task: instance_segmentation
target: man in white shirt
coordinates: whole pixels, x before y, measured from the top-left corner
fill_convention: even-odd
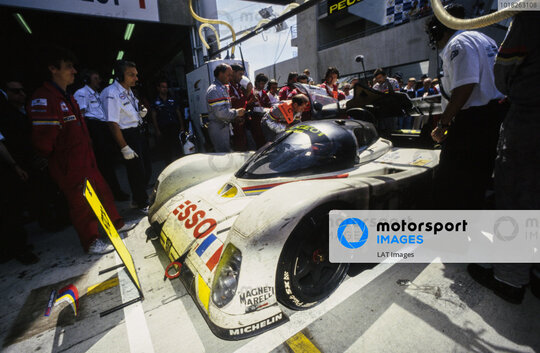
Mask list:
[[[120,201],[125,201],[129,200],[129,195],[122,191],[115,170],[115,154],[111,151],[115,147],[107,121],[106,121],[98,90],[100,89],[101,79],[99,73],[93,70],[87,70],[82,73],[83,81],[86,85],[75,92],[74,97],[79,105],[82,114],[85,118],[91,139],[94,152],[99,169],[113,193],[115,200]]]
[[[485,193],[493,171],[499,126],[507,111],[506,105],[499,102],[504,97],[495,86],[493,68],[497,51],[497,45],[491,38],[479,32],[473,31],[456,31],[445,27],[434,17],[427,22],[427,30],[432,44],[442,50],[440,54],[443,62],[443,76],[440,84],[443,97],[443,111],[438,126],[432,132],[433,139],[442,144],[439,166],[435,176],[436,193],[435,198],[441,209],[482,209],[484,205]],[[452,4],[446,7],[448,12],[455,17],[464,18],[466,13],[461,5]]]
[[[113,136],[124,158],[129,182],[132,194],[132,206],[144,213],[148,213],[148,196],[146,192],[146,182],[148,179],[144,163],[144,137],[141,129],[142,119],[146,114],[145,110],[141,111],[139,107],[139,101],[134,95],[131,88],[134,87],[138,79],[138,73],[135,63],[129,61],[121,60],[115,64],[115,73],[116,77],[114,82],[102,91],[100,98],[104,111],[105,116]]]
[[[278,86],[278,82],[273,79],[268,82],[267,89],[268,96],[270,100],[271,105],[273,106],[279,104],[280,100],[279,101]]]

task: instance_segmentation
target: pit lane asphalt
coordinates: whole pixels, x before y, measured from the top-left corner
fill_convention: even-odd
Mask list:
[[[116,255],[92,256],[83,253],[73,228],[54,233],[43,233],[35,224],[29,225],[30,239],[41,259],[39,263],[31,266],[23,266],[13,260],[0,266],[0,292],[2,296],[0,311],[0,343],[2,352],[287,352],[294,351],[284,342],[300,331],[322,352],[540,352],[540,301],[527,291],[523,305],[508,304],[474,282],[461,264],[413,264],[379,265],[370,269],[357,265],[352,268],[347,279],[333,295],[320,306],[301,312],[284,311],[290,318],[290,322],[251,339],[235,342],[220,340],[212,334],[193,301],[179,281],[163,281],[163,274],[168,261],[158,242],[146,241],[147,219],[127,210],[127,202],[118,207],[123,215],[142,219],[125,241],[133,257],[145,297],[144,301],[104,317],[98,317],[100,312],[132,298],[137,295],[122,269],[98,276],[99,271],[117,264]],[[81,300],[79,315],[76,319],[70,308],[64,305],[54,309],[50,319],[43,318],[45,305],[34,307],[36,302],[46,303],[51,289],[69,282],[77,283]],[[86,288],[114,277],[118,271],[120,285],[92,295],[86,294]]]

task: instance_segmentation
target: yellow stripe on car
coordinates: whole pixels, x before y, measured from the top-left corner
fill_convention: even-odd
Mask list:
[[[210,289],[204,281],[200,275],[198,275],[198,296],[201,302],[204,306],[205,307],[207,312],[208,312],[209,303],[210,297]]]

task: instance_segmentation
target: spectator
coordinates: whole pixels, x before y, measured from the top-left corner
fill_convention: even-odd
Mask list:
[[[315,83],[313,79],[310,74],[310,70],[306,68],[303,72],[303,74],[307,76],[308,80],[307,84],[313,85]]]
[[[394,80],[395,78],[398,83],[401,90],[402,87],[404,87],[404,84],[402,78],[402,74],[400,73],[396,73],[394,76]]]
[[[48,159],[49,171],[51,175],[65,195],[69,204],[70,214],[72,222],[79,235],[81,243],[85,251],[94,254],[103,254],[113,250],[112,245],[105,243],[99,239],[98,222],[82,192],[87,178],[98,195],[115,227],[121,232],[130,230],[136,224],[126,225],[118,213],[110,190],[97,168],[96,163],[86,125],[75,99],[66,92],[67,86],[73,83],[76,71],[74,67],[75,58],[71,52],[61,48],[50,48],[44,55],[45,60],[44,67],[48,68],[51,81],[47,81],[33,95],[29,109],[32,122],[32,137],[35,147],[39,153]]]
[[[298,75],[298,73],[294,72],[292,72],[288,74],[287,85],[282,88],[279,92],[279,100],[282,101],[287,100],[291,91],[294,89],[294,85],[297,81]]]
[[[268,96],[272,105],[278,104],[279,102],[278,84],[276,80],[273,79],[268,82],[267,89]]]
[[[297,83],[306,84],[310,83],[309,82],[309,79],[307,75],[303,74],[297,77]]]
[[[477,31],[455,31],[441,24],[435,16],[428,21],[427,29],[431,40],[441,51],[444,75],[441,82],[442,89],[452,96],[443,100],[443,110],[438,125],[432,132],[433,139],[442,145],[439,165],[435,175],[435,184],[437,188],[437,201],[441,209],[483,209],[485,194],[493,171],[499,127],[507,109],[506,105],[498,102],[505,96],[496,89],[493,71],[497,49],[496,43],[489,37]],[[447,11],[455,17],[464,18],[465,14],[464,6],[454,4],[447,6]]]
[[[132,195],[132,201],[131,206],[146,214],[148,210],[148,196],[146,190],[147,182],[149,178],[145,164],[145,159],[149,157],[145,155],[145,137],[141,129],[142,117],[147,114],[140,109],[138,100],[132,90],[138,80],[138,73],[135,62],[120,60],[115,63],[115,81],[103,90],[100,96],[106,118],[115,141],[123,156]]]
[[[168,84],[166,80],[159,80],[156,87],[158,94],[151,107],[151,116],[157,140],[161,147],[162,157],[166,162],[171,163],[182,155],[181,145],[179,135],[183,131],[185,131],[184,120],[180,111],[180,106],[174,98],[169,93]]]
[[[233,72],[231,66],[224,64],[220,64],[215,68],[214,73],[215,79],[213,83],[208,89],[206,95],[208,107],[209,121],[209,133],[211,141],[214,147],[215,152],[232,152],[230,141],[231,122],[237,119],[243,119],[245,112],[245,108],[233,109],[231,106],[230,98],[228,89],[226,85],[229,83],[232,78]]]
[[[393,78],[388,78],[386,72],[381,68],[377,68],[374,73],[374,81],[376,82],[373,87],[373,89],[384,93],[388,93],[390,87],[395,91],[400,92],[400,87],[398,81]]]
[[[353,92],[351,92],[351,84],[347,83],[346,82],[343,86],[343,91],[347,100],[352,99],[354,96]]]
[[[286,128],[300,121],[300,117],[304,111],[306,106],[309,102],[307,97],[299,94],[295,96],[289,101],[283,101],[278,106],[274,106],[262,119],[262,128],[267,141],[273,141],[277,135],[286,130]]]
[[[439,80],[438,78],[434,78],[432,82],[432,86],[431,87],[435,90],[436,94],[439,94],[440,92],[440,87]]]
[[[429,77],[423,80],[423,87],[416,92],[416,97],[425,97],[437,94],[437,92],[432,86],[432,81]]]
[[[326,90],[327,94],[332,97],[338,100],[342,100],[345,99],[345,94],[341,91],[339,91],[337,83],[339,76],[339,71],[334,67],[329,67],[325,75],[325,81],[320,87]]]
[[[402,92],[406,93],[409,97],[410,98],[416,98],[416,92],[415,88],[416,84],[416,80],[414,77],[410,77],[408,81],[406,86],[402,89]]]
[[[124,192],[119,184],[115,169],[117,155],[114,152],[114,142],[104,114],[99,94],[101,79],[99,73],[93,70],[85,70],[82,75],[85,86],[75,92],[74,96],[85,119],[92,142],[93,149],[100,172],[113,192],[114,198],[118,201],[125,201],[129,200],[129,195]]]

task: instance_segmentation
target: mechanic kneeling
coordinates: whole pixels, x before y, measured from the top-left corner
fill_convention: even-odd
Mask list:
[[[273,141],[277,135],[286,130],[286,128],[295,124],[300,121],[301,116],[309,102],[308,98],[303,95],[299,94],[292,97],[292,100],[283,101],[278,105],[273,107],[262,119],[261,124],[264,135],[267,141]]]

